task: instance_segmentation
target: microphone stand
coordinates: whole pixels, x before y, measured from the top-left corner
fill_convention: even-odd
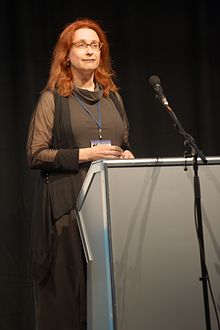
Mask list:
[[[196,226],[199,244],[200,254],[201,272],[201,276],[200,281],[202,281],[203,291],[204,304],[206,325],[206,330],[211,330],[210,312],[209,307],[208,287],[207,282],[208,278],[208,274],[205,261],[205,252],[203,232],[202,216],[201,207],[201,199],[200,182],[198,172],[198,157],[200,157],[203,163],[206,164],[207,160],[203,153],[197,146],[192,136],[185,131],[177,118],[175,114],[168,104],[162,104],[168,112],[171,117],[173,121],[175,126],[181,135],[185,137],[184,145],[191,149],[191,155],[193,158],[194,180],[194,192],[196,209],[197,221]]]

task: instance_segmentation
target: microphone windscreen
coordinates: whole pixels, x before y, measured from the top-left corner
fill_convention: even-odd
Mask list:
[[[156,75],[152,75],[149,79],[149,83],[152,87],[156,84],[160,84],[160,78]]]

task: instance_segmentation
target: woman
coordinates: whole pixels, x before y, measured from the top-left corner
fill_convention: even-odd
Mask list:
[[[74,210],[75,201],[87,172],[92,161],[100,159],[116,159],[135,158],[129,149],[128,136],[128,123],[121,98],[113,81],[113,71],[111,67],[108,42],[105,33],[98,23],[90,19],[78,19],[64,29],[59,37],[55,47],[47,86],[41,94],[30,123],[27,145],[27,155],[30,168],[41,170],[38,182],[33,213],[32,258],[32,272],[35,284],[37,325],[38,330],[86,329],[86,265]]]

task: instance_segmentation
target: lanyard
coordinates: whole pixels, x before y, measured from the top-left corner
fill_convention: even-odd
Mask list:
[[[102,138],[102,121],[101,114],[100,103],[100,99],[97,103],[98,116],[98,120],[96,119],[90,111],[75,94],[74,95],[76,99],[80,104],[82,107],[91,117],[96,123],[98,128],[98,137],[100,141]]]

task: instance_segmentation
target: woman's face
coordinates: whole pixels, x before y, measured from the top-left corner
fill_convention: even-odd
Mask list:
[[[69,58],[70,62],[72,66],[72,70],[77,72],[83,75],[86,74],[90,74],[94,72],[94,70],[98,68],[100,60],[100,52],[101,54],[99,38],[97,34],[94,30],[87,28],[81,28],[76,31],[74,35],[73,44],[72,48],[70,49]]]

